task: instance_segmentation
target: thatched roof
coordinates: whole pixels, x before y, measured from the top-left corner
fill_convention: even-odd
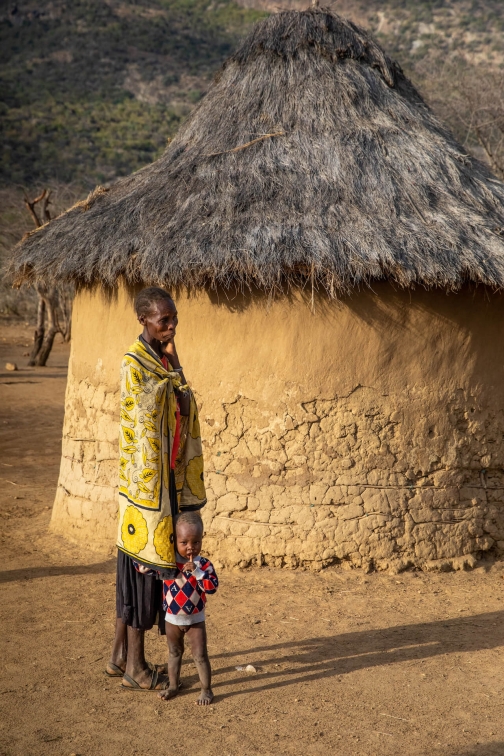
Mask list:
[[[102,190],[25,239],[16,249],[14,267],[18,280],[66,280],[115,284],[120,277],[136,282],[194,286],[239,284],[271,289],[289,282],[322,285],[331,295],[372,279],[387,278],[405,286],[418,284],[455,288],[467,280],[502,287],[504,283],[504,187],[483,164],[469,157],[427,107],[411,83],[364,30],[326,10],[312,9],[302,12],[281,12],[259,23],[221,70],[212,87],[159,160]]]

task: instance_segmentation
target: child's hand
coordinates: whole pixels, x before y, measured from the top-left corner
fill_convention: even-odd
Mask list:
[[[184,571],[187,572],[191,572],[191,574],[195,570],[197,565],[193,562],[191,561],[184,563]]]

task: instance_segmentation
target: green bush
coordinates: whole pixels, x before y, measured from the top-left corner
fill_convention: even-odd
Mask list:
[[[77,181],[87,186],[132,172],[158,156],[178,128],[183,117],[205,92],[212,75],[234,48],[239,37],[263,14],[240,8],[230,0],[221,0],[213,10],[208,0],[152,0],[121,5],[118,10],[101,0],[73,0],[72,4],[55,0],[48,12],[33,0],[26,0],[21,7],[21,25],[14,25],[5,17],[0,23],[0,184],[21,183],[27,185],[53,180],[64,182]],[[157,82],[160,96],[142,102],[139,93],[131,90],[139,80],[147,87]],[[183,75],[188,73],[197,78],[199,85],[187,91],[176,89]],[[37,19],[28,13],[35,8],[41,12]],[[171,107],[170,98],[178,104]]]

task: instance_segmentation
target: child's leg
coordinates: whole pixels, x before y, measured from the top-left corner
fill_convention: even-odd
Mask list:
[[[197,669],[201,685],[201,693],[197,703],[200,705],[209,705],[212,701],[214,696],[211,687],[211,670],[207,647],[206,626],[204,621],[190,626],[187,632],[187,638],[189,642],[193,659]]]
[[[166,622],[165,625],[166,636],[169,650],[168,671],[169,681],[169,688],[159,695],[161,699],[168,700],[173,698],[178,694],[182,659],[184,648],[184,628]]]

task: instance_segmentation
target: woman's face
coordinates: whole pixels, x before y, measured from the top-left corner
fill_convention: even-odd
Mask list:
[[[176,307],[173,301],[166,299],[152,303],[152,308],[148,315],[141,315],[138,320],[144,327],[143,337],[150,343],[155,339],[164,345],[176,336],[176,328],[178,323],[178,319]]]

